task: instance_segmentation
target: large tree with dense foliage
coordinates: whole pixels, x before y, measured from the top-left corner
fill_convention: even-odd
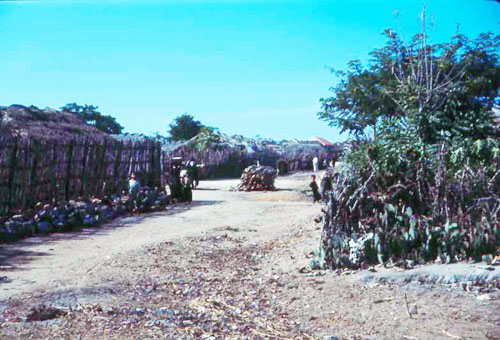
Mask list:
[[[104,115],[99,112],[97,106],[89,105],[79,105],[75,103],[71,103],[61,107],[61,111],[72,113],[82,118],[87,124],[91,125],[100,130],[106,133],[111,134],[121,134],[123,127],[117,122],[115,118],[109,115]]]
[[[377,131],[391,129],[403,130],[412,125],[422,140],[429,143],[433,143],[440,139],[443,130],[449,132],[454,136],[471,136],[482,138],[495,134],[492,128],[491,113],[493,104],[498,98],[498,91],[500,84],[499,56],[500,38],[491,34],[482,34],[476,40],[471,40],[462,35],[457,35],[448,43],[428,44],[425,32],[416,36],[408,43],[404,43],[397,34],[390,30],[384,32],[388,39],[387,45],[373,51],[370,65],[364,69],[359,61],[351,61],[346,72],[335,72],[340,78],[339,84],[331,88],[334,96],[321,100],[322,110],[318,115],[332,126],[338,127],[360,138],[366,137],[367,131]]]
[[[203,126],[199,121],[195,120],[193,116],[188,114],[182,114],[174,119],[174,121],[170,124],[170,128],[169,132],[171,140],[176,141],[184,140],[188,140],[197,135],[200,131]]]
[[[320,118],[363,141],[373,139],[370,156],[378,159],[377,164],[384,170],[401,162],[406,163],[408,154],[425,157],[440,143],[445,143],[453,156],[454,163],[461,164],[465,161],[483,161],[493,152],[498,153],[498,143],[493,141],[499,136],[498,126],[494,121],[492,113],[493,106],[498,103],[500,82],[499,52],[500,37],[492,34],[481,34],[475,41],[458,34],[448,43],[428,44],[425,30],[416,36],[408,43],[404,43],[396,33],[386,29],[385,34],[388,40],[385,46],[372,52],[369,67],[363,67],[359,61],[350,61],[347,72],[336,72],[340,77],[338,84],[331,88],[334,96],[321,100],[323,110],[317,114]],[[482,153],[474,152],[482,148]]]

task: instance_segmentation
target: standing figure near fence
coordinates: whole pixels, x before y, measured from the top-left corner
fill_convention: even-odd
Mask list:
[[[187,171],[183,173],[181,180],[181,181],[183,192],[183,199],[190,204],[191,204],[192,200],[192,187],[193,183]]]
[[[170,189],[170,196],[173,202],[181,201],[183,199],[183,195],[182,182],[181,184],[182,177],[181,173],[186,170],[182,170],[182,158],[177,156],[173,156],[172,160],[168,185]]]
[[[197,187],[199,183],[199,179],[198,166],[194,159],[191,159],[190,163],[189,161],[189,170],[188,172],[193,184],[192,185],[193,190]]]
[[[129,183],[128,182],[129,189],[128,191],[132,206],[132,213],[134,214],[138,213],[138,202],[137,200],[140,188],[140,183],[137,178],[136,174],[132,172],[130,176]]]
[[[328,192],[332,190],[333,188],[332,181],[332,177],[331,172],[327,170],[321,180],[320,185],[320,193],[322,197],[323,201],[327,201],[328,196]]]
[[[138,196],[137,195],[140,189],[140,183],[137,178],[136,174],[132,172],[130,176],[129,183],[129,195],[132,197]]]
[[[321,196],[318,190],[318,185],[316,182],[316,176],[314,175],[311,176],[311,181],[309,185],[312,190],[313,194],[313,203],[317,203],[316,202],[321,200]]]

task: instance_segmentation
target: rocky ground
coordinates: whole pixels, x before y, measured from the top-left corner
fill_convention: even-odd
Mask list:
[[[299,191],[307,188],[308,173],[277,178],[277,192],[241,193],[228,190],[238,182],[233,180],[201,182],[200,190],[194,191],[195,204],[170,206],[167,211],[139,217],[127,218],[101,228],[26,240],[0,248],[0,339],[324,339],[493,339],[500,339],[497,326],[500,295],[495,287],[499,269],[481,264],[461,264],[457,268],[434,265],[411,270],[377,267],[358,272],[311,271],[307,269],[312,250],[319,245],[320,230],[313,220],[322,209]],[[486,279],[476,281],[477,275]]]

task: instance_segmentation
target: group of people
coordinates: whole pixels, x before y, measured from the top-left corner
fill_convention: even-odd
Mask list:
[[[320,168],[320,161],[317,155],[312,159],[313,170],[314,172],[318,172]],[[322,167],[325,169],[329,167],[333,167],[332,168],[335,166],[335,162],[333,158],[329,161],[325,158],[322,163]]]
[[[329,163],[326,157],[323,161],[323,168],[327,169],[325,173],[322,178],[319,187],[316,181],[316,174],[311,175],[311,181],[309,185],[313,193],[313,203],[315,203],[322,200],[326,202],[327,198],[328,192],[333,189],[333,181],[332,170],[335,166],[335,160],[331,159]],[[312,160],[313,172],[318,172],[320,162],[317,154]]]
[[[180,183],[182,187],[182,195],[184,201],[190,204],[192,201],[192,191],[199,185],[199,180],[198,167],[193,158],[185,163],[185,167],[180,173]]]
[[[170,184],[171,190],[172,198],[189,203],[190,204],[193,198],[192,191],[199,185],[199,175],[198,166],[195,161],[192,159],[182,164],[182,170],[173,171],[173,183]],[[129,194],[132,198],[136,196],[140,189],[140,183],[135,173],[131,173],[128,184]]]
[[[309,185],[312,190],[313,194],[313,203],[315,203],[322,200],[325,201],[328,199],[328,192],[333,189],[333,177],[330,171],[326,171],[322,178],[319,187],[316,181],[316,175],[311,175],[311,181]]]

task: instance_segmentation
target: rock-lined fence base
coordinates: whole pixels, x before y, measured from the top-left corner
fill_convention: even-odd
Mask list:
[[[85,227],[97,227],[118,217],[130,214],[134,214],[164,210],[169,203],[169,199],[164,190],[143,188],[132,196],[119,194],[115,194],[101,199],[97,198],[93,198],[88,200],[71,200],[67,202],[59,202],[53,205],[49,204],[39,204],[33,209],[22,214],[14,215],[0,226],[0,243],[12,241],[37,234],[46,234],[54,232],[63,232]]]

